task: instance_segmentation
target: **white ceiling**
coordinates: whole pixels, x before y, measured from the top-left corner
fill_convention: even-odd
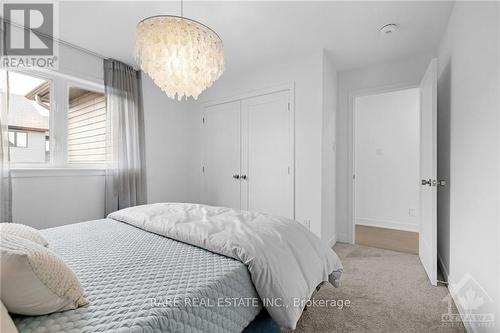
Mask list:
[[[453,3],[448,1],[440,2],[423,1],[419,2],[283,2],[207,2],[184,2],[184,15],[202,22],[214,29],[223,39],[226,54],[227,70],[232,72],[248,70],[269,61],[279,61],[285,58],[310,54],[323,48],[327,50],[339,70],[351,69],[416,53],[432,51],[437,47],[446,26]],[[134,32],[136,23],[145,17],[161,14],[179,14],[179,2],[114,1],[108,2],[71,1],[59,3],[59,28],[60,38],[106,56],[118,59],[131,64],[135,64],[133,57]],[[396,34],[385,36],[379,32],[379,28],[388,23],[396,23],[401,27]]]

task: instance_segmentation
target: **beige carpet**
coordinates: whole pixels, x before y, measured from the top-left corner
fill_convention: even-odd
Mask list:
[[[341,258],[344,268],[341,288],[335,288],[330,285],[324,285],[313,298],[328,300],[351,300],[351,306],[341,309],[329,307],[310,307],[303,314],[298,324],[296,332],[399,332],[465,332],[461,324],[452,326],[441,322],[442,313],[448,313],[448,303],[442,300],[448,295],[448,289],[442,286],[435,287],[431,286],[418,257],[414,255],[355,245],[337,243],[334,249]],[[452,312],[457,313],[457,309],[453,306]]]

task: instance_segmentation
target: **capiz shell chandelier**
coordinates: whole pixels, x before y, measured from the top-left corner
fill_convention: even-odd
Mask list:
[[[195,100],[206,89],[212,85],[222,74],[225,68],[225,64],[222,40],[212,29],[196,21],[179,16],[165,15],[160,15],[147,18],[138,23],[136,30],[135,56],[142,70],[147,73],[158,86],[171,98],[180,100],[184,97],[192,96]]]

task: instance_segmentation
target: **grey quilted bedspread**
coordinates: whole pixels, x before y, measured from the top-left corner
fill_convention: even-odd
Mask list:
[[[49,241],[49,248],[58,253],[75,272],[86,292],[89,305],[74,310],[35,317],[12,316],[20,333],[25,332],[212,332],[241,332],[262,309],[261,304],[250,300],[258,299],[247,269],[243,264],[233,259],[212,253],[202,249],[147,232],[121,222],[105,219],[63,226],[42,231]]]

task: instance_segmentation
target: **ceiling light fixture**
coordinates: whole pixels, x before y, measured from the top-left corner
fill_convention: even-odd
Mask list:
[[[181,0],[181,16],[167,15],[161,15],[149,17],[139,22],[136,29],[135,55],[142,70],[147,73],[158,86],[171,98],[181,100],[185,95],[186,99],[191,96],[195,99],[206,89],[212,85],[222,74],[225,68],[225,64],[222,40],[215,31],[202,23],[183,17],[183,4]]]

